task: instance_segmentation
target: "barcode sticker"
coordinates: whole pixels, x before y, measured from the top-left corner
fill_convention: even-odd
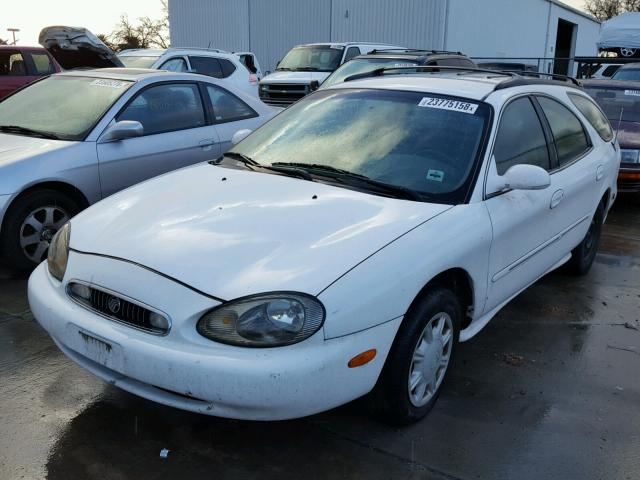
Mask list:
[[[472,103],[455,100],[429,97],[423,97],[418,105],[422,107],[439,109],[453,111],[470,114],[475,114],[476,111],[479,105]]]
[[[123,87],[128,83],[124,82],[115,80],[103,79],[96,79],[89,84],[93,86],[98,86],[112,88],[121,88]]]

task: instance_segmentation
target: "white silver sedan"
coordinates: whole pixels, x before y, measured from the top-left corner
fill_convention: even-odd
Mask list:
[[[0,252],[17,268],[31,267],[44,260],[52,235],[70,218],[84,208],[120,190],[157,175],[198,162],[217,158],[231,146],[233,135],[242,130],[240,137],[259,126],[275,114],[276,110],[225,81],[206,76],[141,69],[111,69],[65,72],[34,83],[0,101]]]

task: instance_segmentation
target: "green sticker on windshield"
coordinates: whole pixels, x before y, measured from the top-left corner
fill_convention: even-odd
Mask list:
[[[443,182],[444,177],[444,173],[443,171],[430,169],[427,174],[427,180],[441,182],[439,183]]]

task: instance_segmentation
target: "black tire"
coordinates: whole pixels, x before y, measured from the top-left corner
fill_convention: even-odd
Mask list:
[[[32,245],[26,245],[24,249],[20,241],[28,236],[38,234],[35,228],[23,224],[31,214],[41,209],[54,208],[53,222],[57,223],[64,222],[76,214],[81,210],[80,206],[70,198],[55,190],[45,189],[28,193],[16,200],[7,213],[3,222],[3,226],[0,238],[0,244],[1,250],[9,266],[17,270],[31,270],[46,258],[46,249],[41,257],[39,262],[28,256],[30,252],[34,256],[38,253],[37,246],[32,249]],[[43,222],[43,230],[41,234],[42,242],[48,243],[49,239],[61,225],[54,228],[54,223]],[[67,217],[65,221],[60,212],[65,213]],[[45,219],[39,211],[36,216]]]
[[[571,254],[571,258],[567,263],[567,271],[572,274],[578,276],[586,275],[589,271],[595,259],[599,247],[603,221],[604,219],[604,205],[601,201],[593,216],[587,233],[579,245],[572,250]]]
[[[394,425],[407,425],[422,419],[434,406],[444,383],[454,357],[459,338],[462,310],[460,303],[455,294],[449,289],[437,286],[430,290],[417,302],[410,309],[403,321],[395,339],[378,382],[368,399],[370,410],[385,421]],[[448,363],[444,368],[442,379],[426,404],[417,407],[410,397],[409,377],[414,364],[414,354],[425,329],[432,319],[441,313],[446,313],[451,319],[452,340],[450,346]],[[440,375],[436,371],[436,378]]]

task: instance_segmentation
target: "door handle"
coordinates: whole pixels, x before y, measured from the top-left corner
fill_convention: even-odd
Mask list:
[[[600,181],[604,176],[604,171],[605,173],[604,166],[602,165],[598,165],[596,172],[596,181]]]
[[[552,209],[556,208],[562,201],[564,197],[564,192],[561,188],[560,190],[555,191],[551,198],[550,207]]]
[[[204,150],[210,150],[213,145],[215,145],[215,141],[210,139],[208,140],[203,140],[199,142],[199,146]]]

